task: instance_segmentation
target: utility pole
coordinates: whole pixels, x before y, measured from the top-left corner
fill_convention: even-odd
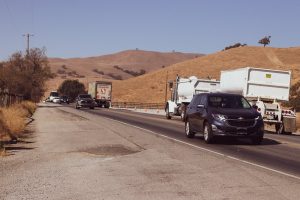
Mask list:
[[[23,34],[24,38],[25,36],[27,40],[27,50],[26,48],[27,55],[29,55],[30,43],[30,37],[35,36],[32,34],[26,33],[28,34]]]

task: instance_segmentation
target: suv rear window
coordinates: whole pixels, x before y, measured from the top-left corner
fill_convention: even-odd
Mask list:
[[[248,102],[244,97],[238,96],[211,96],[208,98],[208,102],[209,106],[219,108],[231,108],[235,109],[246,108],[251,108],[250,104]]]

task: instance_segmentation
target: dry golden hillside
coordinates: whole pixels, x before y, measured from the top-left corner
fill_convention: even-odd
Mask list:
[[[63,59],[61,58],[49,58],[49,60],[52,72],[58,73],[58,77],[71,78],[85,77],[90,78],[97,78],[116,79],[108,75],[111,73],[115,76],[119,76],[122,80],[134,77],[134,76],[119,69],[116,69],[115,65],[125,70],[130,70],[134,72],[140,72],[140,70],[145,70],[145,72],[151,72],[173,64],[197,57],[203,55],[201,54],[184,53],[176,52],[164,53],[160,52],[137,50],[126,50],[118,53],[96,57],[78,58]],[[76,74],[72,74],[72,72],[76,72]]]
[[[283,70],[292,70],[292,82],[294,83],[300,80],[300,47],[290,48],[250,47],[245,47],[241,47],[219,52],[172,65],[171,66],[142,76],[122,81],[114,81],[113,87],[113,101],[140,102],[149,102],[163,103],[165,100],[165,90],[167,74],[168,72],[168,80],[173,80],[177,74],[188,77],[194,75],[200,78],[204,78],[208,77],[219,79],[221,69],[222,70],[233,69],[247,66]]]
[[[130,70],[134,72],[138,72],[145,69],[146,73],[154,71],[173,64],[194,58],[199,57],[204,55],[202,54],[184,53],[176,52],[164,53],[160,52],[137,50],[126,50],[118,53],[107,55],[95,57],[62,59],[63,58],[49,58],[49,62],[52,72],[57,73],[56,78],[52,79],[47,82],[47,89],[45,95],[46,97],[51,90],[57,90],[59,86],[64,80],[69,79],[77,79],[83,83],[87,86],[87,83],[98,80],[102,80],[106,79],[110,80],[115,79],[109,75],[110,73],[117,77],[118,76],[124,80],[133,77],[132,75],[121,70],[115,68],[114,66],[118,66],[125,70]],[[97,70],[95,73],[95,68]]]

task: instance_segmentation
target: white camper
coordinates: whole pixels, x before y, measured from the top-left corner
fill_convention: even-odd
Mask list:
[[[279,134],[286,133],[290,133],[296,131],[296,116],[294,111],[287,109],[283,109],[280,103],[289,100],[290,85],[291,77],[291,71],[285,71],[248,67],[233,70],[221,71],[220,84],[220,88],[222,92],[241,94],[251,102],[257,109],[261,114],[266,124],[275,125],[276,132]]]
[[[193,76],[192,76],[188,78],[184,78],[177,76],[175,82],[171,82],[172,87],[169,87],[172,89],[171,98],[171,99],[166,102],[165,110],[166,112],[166,117],[167,119],[171,119],[172,115],[175,116],[181,116],[182,120],[184,120],[186,108],[189,104],[191,101],[194,95],[197,94],[205,92],[214,92],[219,90],[220,86],[220,82],[215,80],[216,79],[198,79],[197,77]]]

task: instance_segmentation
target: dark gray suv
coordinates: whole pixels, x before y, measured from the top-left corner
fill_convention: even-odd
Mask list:
[[[186,136],[190,138],[194,137],[195,133],[199,132],[203,134],[206,143],[212,143],[215,137],[218,136],[245,137],[250,138],[253,144],[259,144],[262,142],[264,133],[264,126],[262,116],[249,103],[243,96],[239,95],[223,93],[203,93],[194,96],[187,109],[185,121],[185,130]]]
[[[95,103],[91,96],[92,95],[86,94],[81,94],[79,95],[78,95],[75,101],[75,108],[78,109],[83,107],[87,108],[94,109],[95,105]]]

